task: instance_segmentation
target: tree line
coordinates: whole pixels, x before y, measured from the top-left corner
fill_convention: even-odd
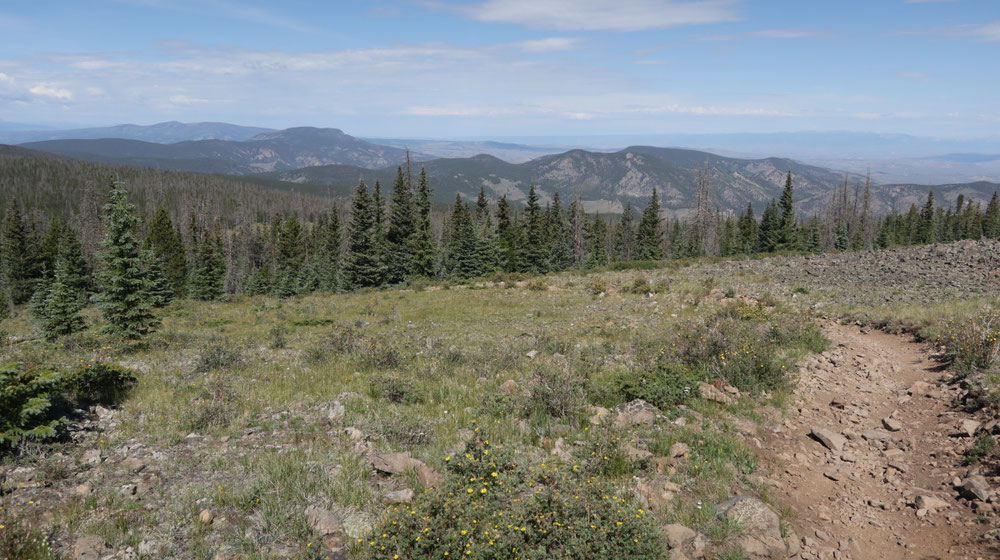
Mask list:
[[[387,197],[378,181],[371,187],[359,181],[347,209],[325,200],[326,209],[310,209],[309,220],[301,220],[299,212],[276,213],[266,222],[244,213],[240,221],[195,219],[190,213],[185,224],[162,205],[144,221],[120,181],[109,188],[99,217],[81,223],[99,224],[99,247],[89,252],[81,241],[81,233],[61,215],[52,216],[43,232],[14,200],[7,209],[0,238],[0,318],[11,305],[25,304],[47,337],[53,338],[85,328],[80,312],[87,304],[99,304],[109,329],[127,339],[139,339],[157,325],[155,309],[178,297],[212,301],[228,294],[292,296],[318,291],[334,292],[403,284],[422,278],[477,278],[499,273],[540,274],[570,269],[598,268],[625,261],[652,261],[703,256],[730,256],[787,251],[808,252],[867,250],[902,245],[1000,237],[1000,205],[995,194],[985,209],[960,197],[954,209],[936,205],[931,191],[924,206],[884,216],[872,216],[870,184],[851,192],[846,184],[832,193],[826,213],[806,218],[795,216],[793,179],[789,172],[781,197],[771,200],[758,219],[751,205],[738,215],[721,212],[713,204],[707,171],[698,178],[696,211],[684,218],[663,219],[656,189],[640,213],[628,203],[619,217],[587,213],[580,199],[564,205],[557,193],[543,204],[533,185],[522,208],[502,197],[490,201],[482,189],[474,202],[458,196],[446,212],[437,212],[432,205],[432,188],[423,169],[415,179],[400,166]]]

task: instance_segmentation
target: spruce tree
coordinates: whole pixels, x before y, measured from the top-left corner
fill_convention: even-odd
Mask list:
[[[16,305],[26,303],[34,294],[36,285],[42,277],[42,261],[37,241],[28,227],[22,214],[18,202],[14,199],[5,219],[2,234],[3,278],[11,302]]]
[[[65,223],[58,217],[51,222],[44,238],[41,243],[41,262],[43,267],[49,271],[54,271],[59,252],[64,231],[66,227]]]
[[[294,214],[289,214],[282,223],[278,235],[276,253],[276,274],[274,287],[276,296],[285,298],[291,297],[298,294],[300,285],[299,279],[303,268],[305,254],[303,243],[302,225]]]
[[[163,262],[151,249],[142,250],[142,262],[146,273],[147,283],[147,294],[153,306],[159,308],[164,307],[174,299],[174,295],[173,288],[169,281]]]
[[[748,203],[745,213],[740,215],[737,225],[739,233],[739,246],[738,253],[745,254],[752,254],[758,250],[758,224],[754,214],[752,204]]]
[[[437,247],[434,241],[430,217],[431,203],[431,191],[425,169],[421,168],[419,179],[415,204],[416,208],[416,231],[414,240],[413,257],[412,261],[413,273],[419,276],[430,277],[436,273]]]
[[[776,201],[772,199],[766,208],[762,216],[761,222],[759,228],[757,252],[771,252],[776,250],[781,235],[780,230],[782,226],[780,212]]]
[[[339,288],[340,274],[341,231],[339,213],[335,206],[319,231],[320,237],[316,255],[318,263],[319,289],[327,291],[335,291]]]
[[[789,170],[786,180],[786,183],[779,201],[780,221],[775,237],[775,249],[780,250],[793,250],[797,248],[797,229],[794,215],[793,196],[793,184],[791,174]]]
[[[403,282],[413,274],[416,243],[417,220],[414,211],[413,193],[404,177],[402,166],[397,166],[397,175],[392,188],[390,217],[386,235],[386,248],[387,254],[386,261],[387,269],[386,282],[394,284]]]
[[[995,191],[987,207],[983,217],[982,227],[984,236],[993,239],[1000,237],[1000,202],[998,202],[998,193]]]
[[[920,213],[916,239],[916,243],[934,243],[936,239],[937,222],[936,217],[933,191],[929,191],[925,205]]]
[[[91,267],[86,258],[78,235],[73,228],[66,226],[63,230],[59,255],[64,261],[66,269],[66,282],[72,292],[78,294],[82,303],[86,304],[90,295],[93,291],[93,283]]]
[[[472,217],[457,193],[449,223],[448,243],[446,249],[446,269],[450,274],[463,279],[475,277],[481,274],[482,268],[476,253],[476,237]]]
[[[523,260],[521,256],[521,244],[523,233],[518,225],[514,223],[511,210],[505,194],[498,200],[497,213],[497,230],[499,238],[499,255],[501,268],[506,272],[522,272],[524,267]]]
[[[585,232],[586,256],[586,267],[591,268],[604,266],[608,265],[607,240],[608,231],[605,221],[601,218],[599,214],[595,214],[594,219],[588,223]]]
[[[635,217],[631,202],[627,202],[624,211],[615,231],[615,235],[613,260],[622,261],[629,261],[635,259],[635,228],[634,223]]]
[[[186,284],[188,277],[188,271],[186,257],[186,251],[180,231],[175,227],[166,209],[161,206],[156,212],[150,224],[149,233],[146,239],[146,248],[151,249],[161,261],[170,285],[174,295],[179,297],[186,293]]]
[[[70,283],[71,278],[68,264],[63,252],[59,252],[54,263],[55,269],[52,283],[46,288],[40,288],[39,292],[45,292],[43,308],[41,315],[41,325],[43,333],[48,340],[53,340],[57,337],[74,333],[84,329],[86,325],[80,313],[84,306],[83,300],[80,293],[74,291]]]
[[[679,220],[675,218],[672,222],[669,237],[669,257],[672,259],[678,259],[687,256],[686,252],[685,237]]]
[[[656,189],[654,188],[649,204],[645,208],[641,217],[636,236],[636,259],[641,260],[659,260],[663,258],[663,249],[662,236],[660,228],[660,206]]]
[[[544,219],[539,203],[539,198],[533,185],[531,183],[525,212],[526,226],[525,231],[526,237],[523,249],[523,258],[526,271],[534,273],[544,273],[548,271],[548,247],[546,241],[546,235]]]
[[[224,264],[220,249],[221,242],[217,234],[213,236],[204,231],[196,241],[195,255],[191,279],[188,284],[189,294],[192,299],[208,301],[220,298],[223,292],[223,280],[225,275]]]
[[[360,181],[353,197],[351,219],[348,238],[348,251],[344,268],[344,278],[346,286],[350,289],[377,286],[381,283],[384,274],[384,270],[377,240],[376,215],[373,201],[363,180]]]
[[[552,203],[547,214],[547,240],[549,248],[548,262],[550,270],[564,270],[573,265],[573,251],[570,226],[560,200],[558,191],[553,196]]]
[[[475,253],[480,276],[497,270],[499,262],[499,243],[496,230],[493,225],[490,210],[489,203],[482,186],[476,204],[476,210],[473,222],[473,227],[475,238]]]
[[[160,319],[154,315],[152,302],[148,298],[146,273],[142,265],[139,243],[134,233],[139,222],[133,205],[128,202],[126,191],[120,183],[114,181],[110,192],[109,201],[104,207],[103,217],[106,233],[102,244],[104,251],[100,254],[101,266],[98,277],[101,290],[99,297],[104,318],[108,324],[107,331],[128,340],[137,340],[154,330]]]

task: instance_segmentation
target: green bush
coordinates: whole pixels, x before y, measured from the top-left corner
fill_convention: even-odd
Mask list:
[[[0,366],[0,447],[8,447],[26,439],[43,439],[55,436],[61,419],[53,416],[51,410],[59,397],[62,384],[62,377],[58,371],[39,368],[26,368],[21,364],[14,363]]]
[[[610,406],[636,399],[642,399],[664,410],[688,402],[696,393],[697,383],[703,379],[693,368],[679,364],[660,364],[650,371],[640,371],[630,370],[617,373],[610,379],[604,382],[604,387],[598,390],[604,393],[597,398],[602,402]]]
[[[402,379],[395,376],[383,376],[372,379],[369,385],[369,391],[371,396],[376,399],[385,399],[391,402],[399,404],[416,404],[425,402],[427,394],[423,387],[415,384],[411,381]]]
[[[666,558],[667,548],[654,521],[620,492],[616,486],[584,476],[568,467],[544,463],[532,469],[512,462],[502,446],[493,445],[483,437],[469,444],[463,457],[449,460],[448,476],[443,484],[417,497],[413,504],[390,507],[386,516],[362,543],[361,557],[370,559],[415,558],[466,558],[478,560],[497,560],[511,558],[553,559],[618,557],[641,560]]]
[[[55,560],[59,557],[50,545],[50,536],[19,521],[7,521],[0,515],[0,558],[7,560]]]
[[[942,326],[936,342],[944,346],[946,355],[960,373],[968,374],[976,370],[985,370],[994,365],[1000,355],[1000,310],[990,306],[986,306],[974,316],[946,321]]]
[[[996,440],[991,434],[986,434],[979,437],[973,446],[966,451],[963,458],[963,465],[969,465],[975,464],[992,455],[996,452],[997,444]]]
[[[64,377],[64,386],[74,397],[77,402],[88,404],[114,404],[120,401],[137,382],[137,378],[132,371],[120,365],[103,362],[98,362],[93,364],[84,364],[68,372]]]

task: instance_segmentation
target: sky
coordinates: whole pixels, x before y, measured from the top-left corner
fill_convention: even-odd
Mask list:
[[[0,121],[60,127],[212,121],[277,128],[296,126],[336,127],[356,136],[410,138],[811,131],[846,130],[960,138],[996,135],[1000,122],[1000,0],[474,0],[266,1],[244,0],[8,0],[0,4]]]

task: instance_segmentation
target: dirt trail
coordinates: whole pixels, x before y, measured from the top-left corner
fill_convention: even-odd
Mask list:
[[[954,488],[954,479],[976,474],[961,466],[961,454],[972,438],[955,436],[969,416],[949,406],[959,389],[942,383],[947,374],[929,357],[928,349],[903,337],[831,323],[822,327],[833,345],[829,351],[809,359],[800,370],[800,381],[788,416],[767,438],[764,462],[774,501],[792,510],[790,525],[803,543],[799,558],[838,558],[858,560],[907,558],[922,559],[1000,558],[1000,548],[982,542],[979,537],[992,526],[975,524],[976,513]],[[810,433],[813,429],[827,430],[826,445]],[[979,513],[992,512],[992,504],[976,503]]]

